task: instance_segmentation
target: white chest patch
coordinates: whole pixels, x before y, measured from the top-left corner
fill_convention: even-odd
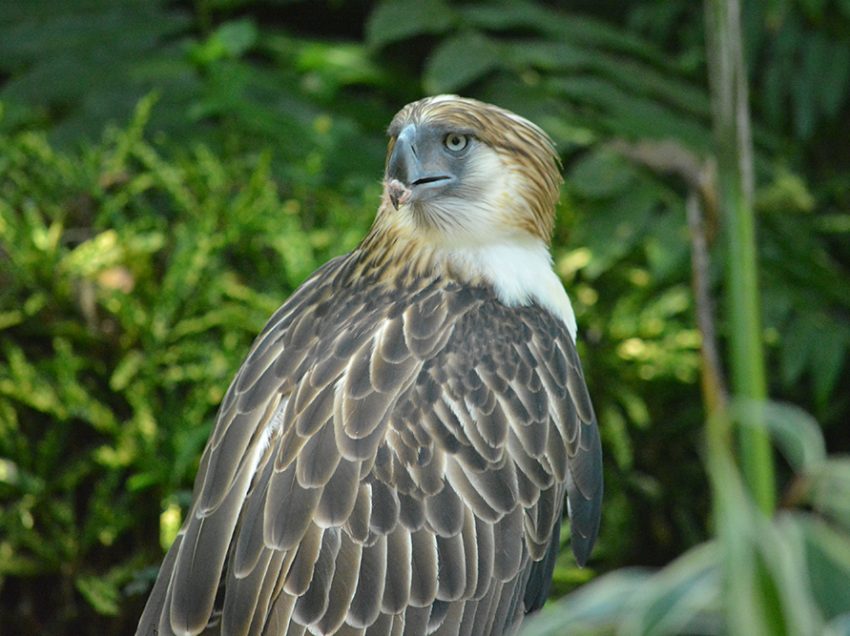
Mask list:
[[[576,318],[569,298],[560,280],[552,269],[552,262],[548,249],[541,241],[525,244],[494,244],[445,250],[444,256],[454,267],[466,272],[473,278],[479,277],[492,285],[497,296],[506,306],[523,306],[535,302],[562,319],[575,343],[577,329]]]

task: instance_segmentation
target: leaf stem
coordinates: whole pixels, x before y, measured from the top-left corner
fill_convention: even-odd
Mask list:
[[[739,0],[706,0],[706,35],[718,175],[718,202],[724,222],[724,231],[727,248],[726,280],[730,334],[731,386],[734,395],[761,402],[767,395],[760,315],[754,216],[752,203],[753,193],[753,166],[746,72],[743,57]],[[770,442],[765,426],[739,426],[738,431],[742,469],[749,488],[759,508],[767,514],[772,513],[775,503],[774,467]]]

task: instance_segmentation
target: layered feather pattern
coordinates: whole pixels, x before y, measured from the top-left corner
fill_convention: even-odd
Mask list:
[[[505,307],[486,286],[468,286],[438,277],[387,276],[387,271],[355,276],[357,252],[320,269],[269,322],[229,390],[202,462],[194,505],[165,563],[139,628],[139,634],[394,634],[482,634],[508,632],[540,598],[527,598],[529,583],[550,578],[565,493],[570,504],[573,551],[583,564],[597,530],[602,486],[599,437],[572,340],[562,320],[537,306]]]

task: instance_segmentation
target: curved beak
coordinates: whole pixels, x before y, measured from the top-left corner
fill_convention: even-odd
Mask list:
[[[387,165],[386,182],[390,201],[396,210],[402,205],[413,201],[431,184],[445,185],[441,182],[453,181],[453,177],[445,172],[445,166],[437,165],[444,162],[438,161],[433,152],[433,141],[429,139],[419,139],[421,135],[414,124],[410,124],[398,135],[391,155]]]

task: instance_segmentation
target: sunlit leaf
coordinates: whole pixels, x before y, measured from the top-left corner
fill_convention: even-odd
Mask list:
[[[98,613],[108,615],[117,615],[119,611],[119,607],[120,593],[116,586],[110,581],[98,576],[90,575],[80,575],[75,580],[76,588],[95,609]]]

